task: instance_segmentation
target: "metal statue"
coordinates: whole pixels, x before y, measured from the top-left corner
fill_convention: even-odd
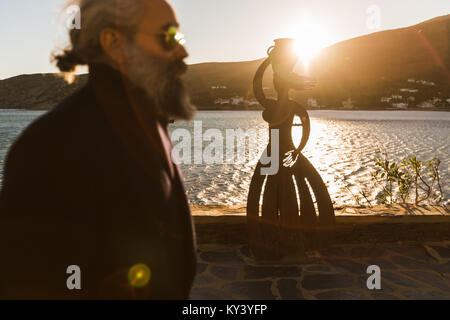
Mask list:
[[[310,121],[307,111],[299,104],[289,99],[289,90],[303,90],[311,88],[314,84],[312,80],[293,73],[293,69],[299,59],[293,50],[294,40],[290,39],[277,39],[273,47],[269,48],[268,57],[257,70],[253,84],[255,97],[264,108],[263,119],[269,123],[269,129],[279,129],[279,141],[269,141],[266,151],[270,155],[271,143],[279,143],[279,170],[273,175],[261,174],[261,170],[264,166],[260,158],[251,181],[247,203],[247,223],[251,250],[257,259],[270,260],[277,260],[289,255],[300,253],[322,247],[328,244],[332,241],[335,222],[334,210],[329,193],[321,177],[312,165],[301,153],[309,138],[310,132]],[[274,74],[273,84],[278,94],[278,100],[266,99],[262,86],[263,75],[271,64]],[[302,137],[299,145],[295,148],[292,137],[292,126],[302,126]],[[301,119],[301,123],[293,121],[296,116]],[[259,205],[262,198],[262,206]]]

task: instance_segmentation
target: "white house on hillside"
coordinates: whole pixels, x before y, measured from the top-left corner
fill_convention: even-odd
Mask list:
[[[221,89],[227,89],[227,86],[221,85],[215,85],[217,86],[213,86],[210,88],[214,90]]]
[[[441,103],[442,101],[442,100],[436,97],[435,97],[431,99],[423,102],[418,105],[421,108],[431,108],[435,107]]]
[[[307,106],[311,108],[312,106],[312,108],[316,108],[320,106],[319,105],[316,99],[315,99],[311,97],[309,98],[308,98],[307,102]]]
[[[399,109],[406,109],[408,108],[408,104],[406,103],[393,103],[392,106]]]
[[[435,86],[435,83],[430,81],[422,80],[417,80],[416,83],[419,83],[423,85],[431,86]]]
[[[426,100],[428,101],[424,101],[419,104],[418,107],[423,108],[433,108],[434,106],[433,102],[431,101],[433,100]]]
[[[255,99],[251,99],[249,100],[245,100],[245,104],[249,106],[256,106],[261,104]]]
[[[416,93],[420,90],[416,89],[413,89],[403,88],[405,89],[400,89],[401,92]]]
[[[230,99],[217,98],[216,100],[215,98],[214,104],[219,104],[223,105],[226,104],[230,104]]]
[[[354,107],[354,100],[353,102],[351,98],[349,98],[345,101],[342,101],[343,109],[353,109]]]
[[[231,103],[232,105],[236,105],[243,104],[244,102],[244,97],[234,96],[236,97],[232,97],[231,99]]]

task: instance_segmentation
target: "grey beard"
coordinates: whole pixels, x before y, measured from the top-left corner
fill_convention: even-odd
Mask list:
[[[160,59],[149,57],[143,54],[133,45],[129,45],[126,50],[127,62],[127,69],[124,74],[131,82],[135,86],[144,90],[144,92],[153,103],[148,104],[154,108],[153,112],[157,115],[165,118],[169,120],[189,120],[193,118],[196,110],[195,106],[191,104],[189,96],[183,82],[179,76],[186,71],[186,66],[182,61],[178,61],[170,65]]]

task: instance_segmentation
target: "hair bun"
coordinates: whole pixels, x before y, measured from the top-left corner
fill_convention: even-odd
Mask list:
[[[54,56],[54,60],[56,61],[56,65],[61,72],[73,72],[78,65],[84,65],[86,64],[80,56],[72,49],[70,50],[64,50],[64,52],[60,55],[58,55]]]

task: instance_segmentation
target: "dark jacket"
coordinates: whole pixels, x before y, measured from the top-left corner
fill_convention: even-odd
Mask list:
[[[189,208],[179,168],[170,161],[171,144],[168,134],[166,121],[155,116],[150,122],[137,115],[136,106],[139,102],[120,73],[106,66],[91,66],[88,84],[32,123],[20,136],[10,149],[5,165],[3,187],[0,196],[0,298],[133,298],[184,299],[188,297],[195,273],[195,237]],[[140,263],[147,265],[151,272],[150,282],[143,288],[136,288],[129,285],[128,273],[131,267]],[[81,268],[82,290],[69,290],[66,285],[67,269],[72,264]]]

